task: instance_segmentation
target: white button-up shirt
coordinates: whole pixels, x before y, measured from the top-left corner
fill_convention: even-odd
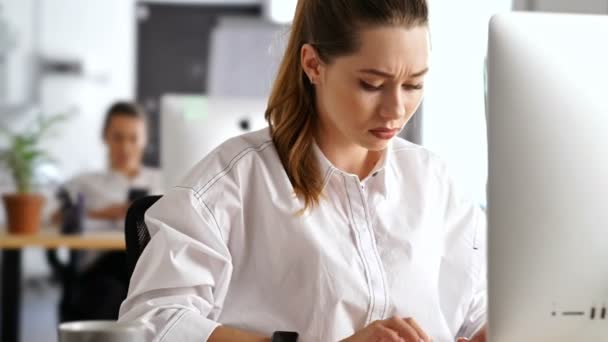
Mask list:
[[[325,186],[320,205],[298,217],[303,201],[297,198],[266,129],[229,140],[202,160],[181,183],[147,211],[146,219],[152,240],[141,256],[132,277],[128,296],[120,310],[120,320],[141,320],[147,325],[148,341],[206,341],[218,324],[267,335],[278,330],[297,331],[304,342],[334,342],[345,338],[374,321],[395,316],[414,318],[435,341],[454,341],[456,336],[470,336],[485,323],[485,216],[477,207],[458,196],[443,164],[424,148],[399,139],[393,141],[374,171],[364,180],[335,168],[316,148]]]
[[[67,182],[62,186],[69,192],[71,199],[75,201],[79,195],[83,195],[85,208],[87,211],[104,209],[112,205],[123,204],[128,202],[128,198],[129,190],[136,188],[143,190],[147,190],[150,195],[154,195],[162,193],[161,173],[158,170],[146,167],[141,167],[139,171],[133,178],[129,178],[120,172],[112,170],[84,173],[73,178]],[[124,222],[120,222],[104,221],[105,225],[95,225],[94,229],[113,229],[124,230]]]
[[[129,178],[117,171],[112,170],[84,173],[73,178],[67,182],[63,186],[68,192],[72,200],[76,201],[79,195],[83,196],[85,211],[100,210],[113,205],[124,204],[128,202],[128,198],[129,190],[135,188],[145,190],[151,195],[162,194],[161,174],[158,170],[145,167],[142,167],[134,178]],[[88,231],[120,231],[124,230],[124,220],[102,220],[85,217],[83,230]],[[90,250],[88,251],[83,251],[83,257],[79,266],[83,269],[85,269],[98,259],[104,252]],[[58,209],[60,204],[56,199],[51,199],[51,205]]]

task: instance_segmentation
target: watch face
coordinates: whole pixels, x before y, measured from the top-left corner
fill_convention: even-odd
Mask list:
[[[274,333],[273,334],[271,342],[297,342],[298,337],[298,333],[296,332],[292,332],[278,331]]]

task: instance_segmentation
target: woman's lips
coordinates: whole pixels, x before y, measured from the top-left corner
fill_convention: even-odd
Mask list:
[[[381,128],[377,128],[369,131],[371,133],[379,139],[388,140],[392,138],[398,133],[398,129]]]

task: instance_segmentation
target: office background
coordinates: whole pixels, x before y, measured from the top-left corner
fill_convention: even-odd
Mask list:
[[[58,162],[40,171],[46,179],[42,192],[52,193],[53,186],[83,171],[104,168],[106,164],[104,147],[98,133],[105,108],[116,99],[137,99],[152,116],[152,144],[146,155],[147,164],[158,165],[158,126],[159,96],[168,92],[222,95],[264,96],[269,89],[273,71],[281,53],[295,1],[277,0],[164,0],[145,1],[125,0],[0,0],[0,123],[3,127],[20,128],[39,112],[47,114],[66,112],[75,114],[58,136],[49,138],[45,143]],[[480,203],[485,203],[486,158],[483,70],[486,44],[485,28],[491,14],[512,9],[521,10],[608,14],[608,0],[466,0],[462,1],[430,0],[433,48],[432,67],[422,112],[409,135],[447,160],[455,177],[469,195]],[[24,255],[25,308],[22,314],[26,323],[39,329],[23,329],[23,341],[45,341],[55,330],[56,289],[48,285],[48,267],[41,251],[32,247]],[[234,71],[235,58],[242,58],[242,83],[236,84],[221,76]],[[9,191],[12,185],[6,171],[0,172],[0,192]],[[243,48],[243,53],[234,52],[234,48]],[[0,213],[0,223],[4,222],[4,213]]]

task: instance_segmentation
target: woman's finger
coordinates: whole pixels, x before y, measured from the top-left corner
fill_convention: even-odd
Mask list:
[[[414,319],[410,318],[404,318],[404,321],[409,324],[409,325],[415,329],[422,341],[426,342],[430,342],[431,340],[430,338],[419,325]]]
[[[393,317],[393,318],[386,320],[386,326],[391,329],[395,331],[401,338],[408,342],[417,342],[424,341],[418,333],[415,328],[411,326],[404,320],[398,317]]]

